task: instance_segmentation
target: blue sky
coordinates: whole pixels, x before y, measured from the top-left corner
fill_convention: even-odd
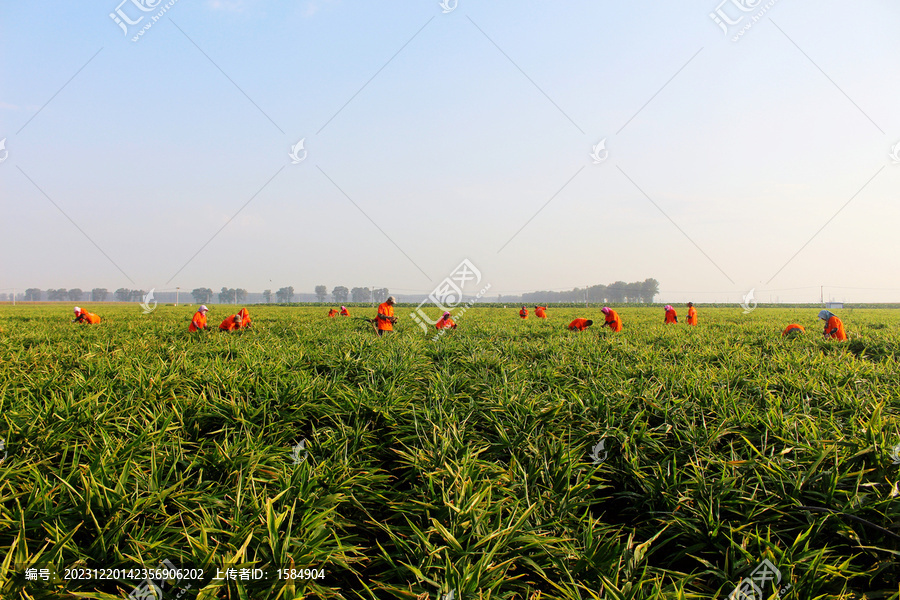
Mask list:
[[[656,277],[666,301],[734,301],[754,287],[760,300],[813,300],[822,284],[834,299],[885,301],[900,299],[900,275],[897,271],[900,167],[889,155],[900,139],[899,5],[888,1],[744,2],[745,13],[733,2],[478,2],[462,0],[446,14],[437,1],[362,3],[320,0],[285,3],[257,0],[178,1],[134,43],[130,37],[162,7],[143,13],[129,0],[119,8],[133,20],[145,16],[126,36],[110,17],[118,2],[0,5],[0,133],[10,154],[0,165],[0,196],[6,217],[0,225],[0,247],[5,257],[0,288],[51,287],[242,287],[255,291],[287,285],[310,292],[316,284],[387,287],[396,292],[428,292],[466,257],[478,266],[494,295]],[[745,17],[726,34],[709,17],[717,7],[731,18]],[[604,138],[609,158],[595,165],[589,152]],[[301,138],[308,155],[296,165],[287,154]],[[731,37],[762,10],[766,12],[736,43]]]

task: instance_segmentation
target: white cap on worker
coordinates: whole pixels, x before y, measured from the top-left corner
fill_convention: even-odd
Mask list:
[[[204,305],[201,305],[198,310],[200,312],[208,312],[208,307]]]
[[[74,307],[74,313],[76,314],[80,314],[82,311],[83,310],[79,307],[78,306]]]
[[[396,300],[394,296],[389,296],[387,299],[387,301],[396,303]]]

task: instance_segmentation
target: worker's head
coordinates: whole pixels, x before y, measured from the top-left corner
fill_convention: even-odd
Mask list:
[[[689,307],[693,307],[693,303],[692,302],[688,302],[687,305]]]
[[[241,323],[243,319],[242,318],[240,314],[238,314],[234,316],[234,322],[237,323]]]
[[[341,308],[340,306],[341,310],[346,310],[345,306],[341,306]]]
[[[204,314],[209,311],[208,307],[204,305],[201,305],[198,310],[198,312],[204,313]]]
[[[602,309],[601,307],[601,311],[604,315],[608,315],[611,312],[609,308],[610,307],[603,307]]]
[[[449,311],[445,311],[442,316],[445,318],[449,318],[450,317],[450,313]]]
[[[673,307],[670,305],[665,305],[664,308],[664,310],[669,311],[673,310]]]
[[[591,320],[587,320],[586,322],[586,326],[591,326],[593,325],[593,321]]]
[[[82,313],[82,309],[80,307],[76,306],[74,308],[74,313],[76,316],[81,314]]]
[[[395,297],[391,296],[389,296],[386,301],[389,305],[393,305],[397,302],[396,301]]]
[[[831,318],[834,314],[827,310],[821,310],[818,314],[818,319],[824,320],[828,321],[827,320]]]

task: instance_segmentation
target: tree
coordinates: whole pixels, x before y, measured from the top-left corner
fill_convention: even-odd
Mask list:
[[[609,286],[608,287],[608,298],[610,303],[619,303],[624,302],[627,289],[627,283],[623,281],[617,281]]]
[[[282,287],[276,292],[276,296],[279,303],[289,303],[292,301],[294,294],[294,289],[291,285],[287,287]]]
[[[205,304],[211,302],[213,295],[213,290],[210,288],[197,288],[192,290],[191,294],[195,302],[199,304]]]
[[[135,302],[143,302],[147,292],[143,290],[131,290],[129,300]]]
[[[47,294],[49,301],[62,301],[66,300],[68,295],[68,291],[64,288],[60,288],[58,289],[48,289]]]
[[[336,303],[341,304],[345,303],[347,300],[349,292],[348,288],[344,286],[336,286],[332,291],[332,295]]]
[[[371,302],[371,292],[369,288],[354,287],[351,292],[351,297],[353,302],[361,303],[366,302]]]
[[[91,292],[91,300],[94,302],[104,302],[108,296],[109,292],[106,288],[94,288]]]
[[[77,302],[82,300],[83,296],[83,291],[78,288],[74,288],[67,291],[67,296],[69,300]]]
[[[129,299],[131,294],[131,290],[124,288],[118,288],[114,293],[116,301],[123,302],[127,302]]]
[[[380,304],[386,301],[387,297],[390,295],[388,288],[376,288],[372,291],[375,304]]]
[[[39,288],[28,288],[25,292],[25,301],[40,301],[42,292]]]
[[[642,293],[643,287],[642,282],[632,282],[627,284],[626,285],[626,291],[625,291],[627,302],[641,303],[643,295]]]
[[[266,303],[271,303],[273,294],[271,289],[267,289],[263,291],[263,296]]]
[[[238,288],[235,290],[236,303],[240,304],[243,303],[247,296],[247,290],[242,288]]]
[[[235,290],[223,286],[218,294],[218,303],[236,303]]]
[[[315,288],[315,293],[318,302],[324,303],[326,301],[327,293],[327,286],[323,285],[317,285]]]
[[[642,284],[641,296],[644,303],[652,303],[655,295],[659,294],[659,282],[652,278],[647,278]]]

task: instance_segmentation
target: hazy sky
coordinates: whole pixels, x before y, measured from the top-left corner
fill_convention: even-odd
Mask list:
[[[693,0],[683,2],[527,1],[418,0],[389,2],[230,0],[106,0],[100,2],[0,3],[0,139],[7,138],[0,159],[2,288],[51,287],[174,289],[241,287],[256,291],[288,285],[309,293],[316,284],[387,287],[395,292],[429,292],[466,257],[480,269],[492,295],[654,277],[661,282],[662,300],[737,301],[752,287],[760,300],[813,300],[822,284],[834,299],[881,301],[900,300],[900,203],[900,146],[889,156],[900,139],[900,3],[873,1]],[[726,34],[709,15],[717,10],[733,24]],[[296,165],[288,154],[301,138],[305,144]],[[591,150],[603,139],[606,147],[596,165]]]

